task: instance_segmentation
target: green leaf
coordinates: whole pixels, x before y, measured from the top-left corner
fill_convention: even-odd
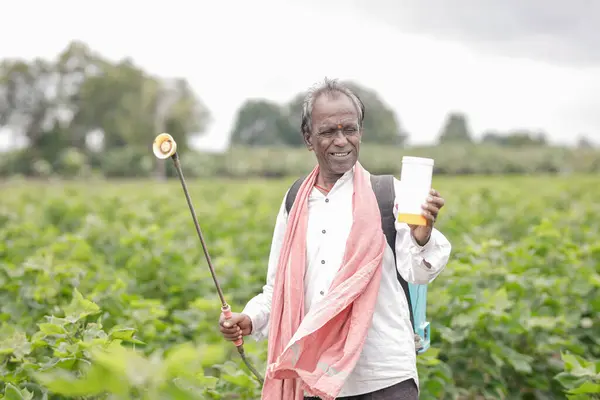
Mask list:
[[[580,385],[578,388],[570,390],[570,393],[575,394],[593,394],[600,395],[600,383],[595,383],[588,381]]]
[[[564,362],[565,366],[565,370],[576,376],[584,376],[591,377],[596,375],[597,373],[596,363],[594,362],[585,360],[583,357],[577,355],[571,354],[562,354],[562,358]]]
[[[39,372],[34,374],[37,381],[41,383],[53,393],[71,397],[76,396],[90,396],[99,394],[108,389],[109,385],[113,378],[108,375],[102,376],[99,369],[92,367],[85,376],[80,379],[73,374],[63,370],[58,369],[45,372]]]
[[[121,340],[127,342],[138,344],[146,344],[134,337],[136,330],[132,328],[112,328],[109,334],[109,338],[112,340]]]
[[[541,328],[547,330],[554,329],[561,320],[561,318],[553,317],[531,317],[527,322],[528,328]]]
[[[7,400],[33,400],[33,394],[26,389],[20,389],[10,383],[6,385],[4,398]]]
[[[216,388],[219,381],[220,380],[216,377],[212,376],[205,376],[200,374],[195,378],[197,379],[199,384],[204,387],[208,389],[214,389]]]
[[[512,304],[508,297],[508,294],[505,288],[501,288],[495,292],[489,297],[488,301],[493,304],[493,308],[497,311],[504,311],[510,308]]]
[[[473,326],[477,321],[479,318],[478,314],[474,312],[471,313],[461,314],[455,316],[452,320],[452,326],[458,328],[469,328]]]
[[[63,326],[51,323],[40,323],[38,325],[41,332],[46,335],[61,335],[68,334],[66,330]]]
[[[584,360],[582,358],[572,354],[564,353],[561,356],[561,357],[565,365],[565,369],[568,371],[577,370],[582,368],[581,362]]]
[[[255,387],[257,384],[255,380],[251,377],[244,373],[240,371],[230,374],[226,374],[220,377],[224,380],[242,388],[246,388],[247,389]]]
[[[555,378],[561,385],[567,389],[571,389],[575,388],[579,386],[585,381],[585,377],[581,377],[575,376],[567,372],[562,372],[555,376]]]
[[[532,357],[524,355],[512,350],[508,350],[506,356],[507,361],[516,371],[521,373],[528,374],[532,372],[531,361],[533,360]]]
[[[100,309],[98,305],[91,301],[84,298],[77,288],[73,288],[73,295],[71,303],[62,310],[65,312],[65,317],[69,322],[74,323],[90,315],[94,315],[99,313]]]
[[[16,359],[21,359],[27,355],[32,351],[32,346],[23,332],[15,332],[13,335],[7,338],[0,342],[0,355],[13,355]]]

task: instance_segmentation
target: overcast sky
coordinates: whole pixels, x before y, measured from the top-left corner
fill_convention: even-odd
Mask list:
[[[53,57],[73,39],[83,40],[95,50],[113,59],[130,56],[140,65],[153,73],[166,76],[185,76],[212,112],[214,121],[200,145],[215,148],[224,146],[238,108],[247,97],[262,97],[282,102],[326,76],[353,80],[375,89],[396,112],[412,143],[428,143],[435,139],[447,113],[455,109],[467,113],[471,127],[477,136],[486,129],[544,129],[555,142],[573,143],[581,133],[600,144],[600,0],[526,0],[324,0],[132,1],[55,1],[5,0],[0,19],[0,57]]]

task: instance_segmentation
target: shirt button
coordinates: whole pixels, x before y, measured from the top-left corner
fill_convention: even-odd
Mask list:
[[[320,291],[320,294],[323,295],[324,295],[324,291]]]
[[[326,202],[328,203],[329,202],[329,198],[326,198],[325,201]]]
[[[325,234],[326,232],[326,230],[322,230],[322,233]]]
[[[325,264],[325,260],[321,260],[321,264]]]

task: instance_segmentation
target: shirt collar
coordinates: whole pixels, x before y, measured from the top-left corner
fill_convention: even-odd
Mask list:
[[[353,178],[355,170],[356,165],[355,163],[352,168],[344,173],[336,182],[328,194],[329,195],[330,195],[335,192],[341,187],[349,182],[353,182]],[[326,197],[318,189],[314,188],[312,192],[313,194],[322,197]]]

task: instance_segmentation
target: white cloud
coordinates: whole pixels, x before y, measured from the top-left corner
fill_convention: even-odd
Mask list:
[[[62,0],[50,2],[21,0],[4,5],[3,14],[9,16],[0,27],[1,45],[3,57],[54,57],[72,39],[82,40],[101,53],[112,58],[130,56],[146,69],[156,74],[185,76],[212,111],[215,122],[200,145],[219,148],[224,145],[237,109],[246,97],[263,97],[282,102],[325,76],[353,79],[374,89],[397,111],[400,121],[411,134],[411,142],[420,143],[433,141],[448,111],[464,110],[470,118],[472,128],[478,133],[485,129],[540,128],[547,130],[553,140],[570,142],[579,133],[590,133],[595,141],[600,141],[600,122],[591,109],[600,99],[600,75],[597,71],[553,66],[526,60],[484,56],[456,43],[446,43],[441,39],[404,34],[350,7],[339,8],[296,2],[278,2],[270,0],[216,2],[212,1],[189,1],[119,2],[112,0],[97,2],[81,2]]]

